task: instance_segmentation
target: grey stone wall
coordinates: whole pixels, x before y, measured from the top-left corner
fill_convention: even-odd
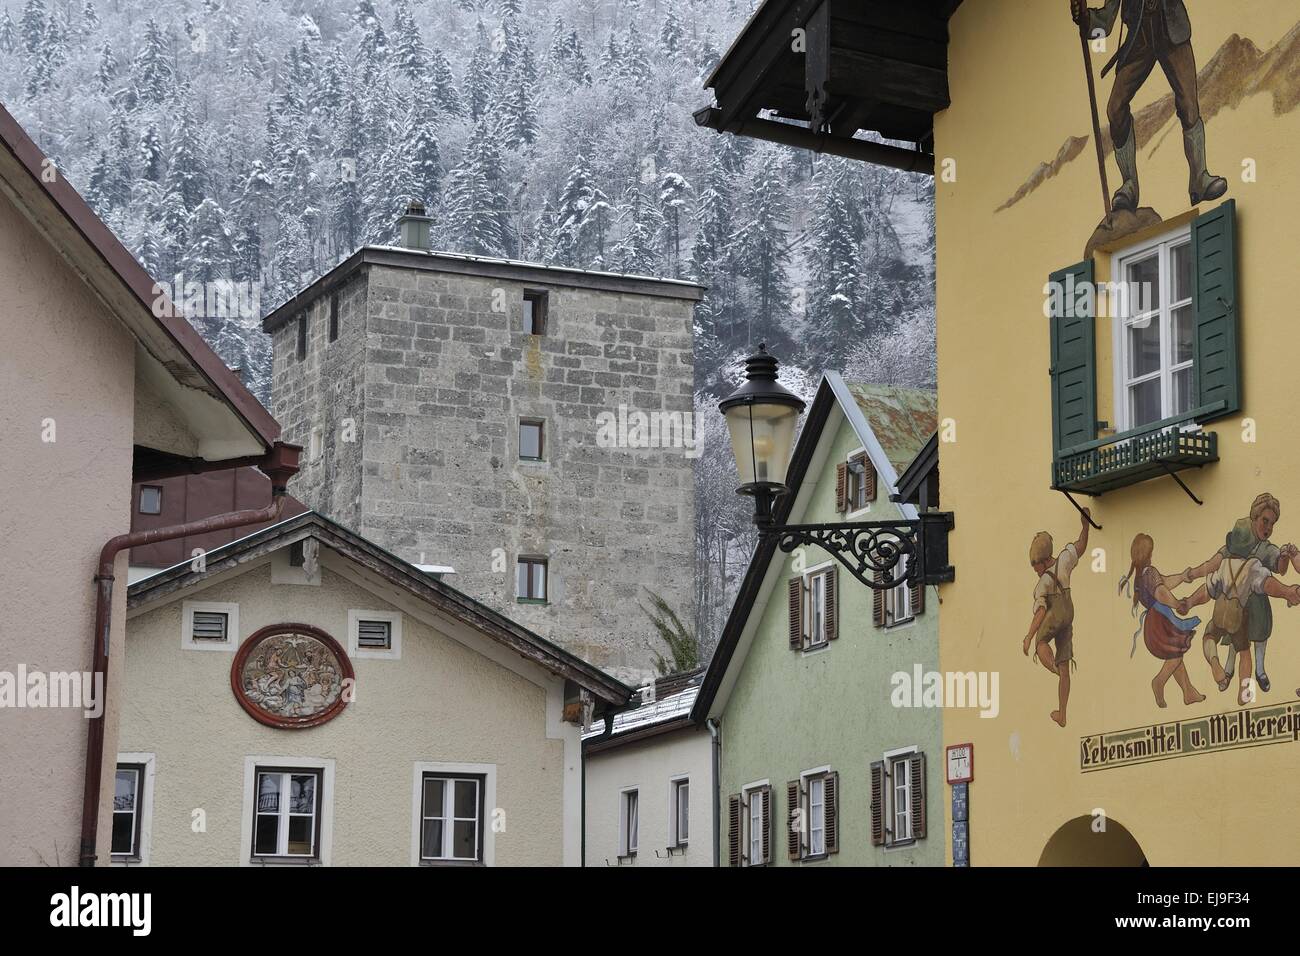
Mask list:
[[[275,333],[273,407],[290,440],[301,441],[317,426],[336,438],[290,487],[301,499],[410,561],[454,566],[451,584],[595,664],[632,683],[653,673],[654,651],[667,652],[637,604],[647,604],[645,586],[662,595],[687,623],[694,621],[694,459],[686,447],[602,447],[601,414],[675,412],[689,418],[693,410],[692,301],[635,294],[585,290],[528,282],[372,265],[341,299],[340,339],[326,344],[328,295],[311,306],[308,358],[297,363],[295,321]],[[515,561],[522,554],[548,557],[551,593],[545,605],[520,603],[515,598]],[[546,289],[549,299],[547,334],[533,337],[522,328],[523,289]],[[519,460],[518,424],[521,417],[545,420],[544,461]],[[360,429],[355,443],[338,441],[340,417],[355,417]]]

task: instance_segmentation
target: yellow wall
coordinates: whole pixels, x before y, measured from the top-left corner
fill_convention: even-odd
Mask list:
[[[948,612],[941,617],[941,661],[945,671],[998,670],[1002,699],[999,717],[981,720],[973,710],[945,712],[945,743],[974,741],[976,778],[970,792],[972,865],[1035,864],[1052,834],[1067,821],[1100,809],[1134,835],[1151,864],[1292,864],[1296,826],[1273,805],[1300,771],[1300,742],[1189,756],[1146,765],[1080,773],[1080,737],[1178,718],[1237,711],[1234,695],[1217,691],[1196,635],[1185,664],[1206,702],[1188,707],[1171,681],[1166,710],[1157,709],[1149,683],[1160,665],[1141,645],[1129,656],[1135,620],[1116,590],[1135,532],[1153,535],[1155,566],[1170,574],[1210,557],[1259,491],[1279,496],[1283,510],[1273,542],[1300,541],[1300,433],[1291,396],[1300,344],[1291,276],[1300,241],[1294,218],[1300,197],[1293,146],[1300,141],[1300,114],[1293,95],[1253,92],[1206,120],[1209,169],[1226,177],[1237,206],[1243,405],[1241,414],[1208,426],[1219,433],[1221,462],[1184,476],[1205,504],[1199,508],[1168,477],[1114,491],[1091,503],[1098,524],[1088,547],[1105,549],[1105,571],[1093,572],[1088,557],[1074,574],[1076,670],[1066,729],[1047,716],[1056,706],[1056,678],[1022,655],[1036,577],[1026,560],[1035,531],[1052,531],[1058,551],[1079,532],[1078,515],[1062,495],[1049,490],[1051,454],[1048,321],[1043,317],[1043,285],[1050,272],[1078,261],[1102,211],[1079,39],[1063,1],[966,0],[952,19],[949,70],[953,106],[936,117],[939,415],[955,422],[956,441],[941,445],[944,507],[957,513],[950,551],[958,578],[940,591]],[[1266,53],[1300,22],[1300,9],[1290,0],[1235,4],[1187,0],[1198,67],[1202,69],[1234,32]],[[1176,117],[1137,147],[1143,205],[1153,206],[1167,221],[1190,213],[1182,138]],[[1273,688],[1255,706],[1295,700],[1300,679],[1300,612],[1276,601],[1267,665]],[[1051,161],[1069,136],[1089,136],[1080,155],[1017,204],[995,213],[1041,163]],[[1098,418],[1113,421],[1110,319],[1097,320]],[[1135,111],[1170,92],[1158,66],[1134,100]],[[1257,422],[1257,443],[1242,443],[1241,416]],[[1097,82],[1102,125],[1113,74]],[[1256,161],[1258,182],[1242,182],[1242,161]],[[1118,27],[1106,53],[1093,56],[1094,76],[1115,49]],[[945,159],[956,160],[956,181],[943,178]],[[1120,182],[1113,157],[1107,156],[1111,190]],[[1108,276],[1108,257],[1097,254],[1098,279]]]

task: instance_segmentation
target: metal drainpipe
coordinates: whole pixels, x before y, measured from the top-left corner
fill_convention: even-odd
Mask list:
[[[706,721],[706,725],[712,737],[712,780],[713,802],[712,810],[713,816],[713,868],[720,868],[720,801],[721,797],[719,776],[721,743],[720,726],[716,718],[709,717]]]
[[[80,866],[91,867],[95,864],[106,714],[108,703],[108,662],[115,561],[121,550],[192,535],[197,535],[276,520],[281,514],[288,479],[297,472],[300,446],[278,443],[257,465],[272,480],[272,503],[263,509],[246,510],[213,516],[184,524],[118,535],[108,541],[101,551],[95,580],[96,594],[92,674],[102,674],[100,714],[89,722],[84,785],[80,855]]]

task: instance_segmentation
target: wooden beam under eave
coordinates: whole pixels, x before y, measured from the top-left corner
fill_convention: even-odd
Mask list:
[[[834,96],[874,100],[931,114],[947,109],[950,103],[947,73],[943,70],[840,47],[832,47],[830,61],[830,90]]]

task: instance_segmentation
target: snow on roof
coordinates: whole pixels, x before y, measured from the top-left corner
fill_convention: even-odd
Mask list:
[[[699,680],[702,674],[695,676],[693,684],[677,692],[643,704],[631,710],[620,712],[614,716],[612,734],[617,735],[634,730],[663,723],[689,715],[699,691]],[[584,740],[602,735],[605,729],[605,720],[594,722],[582,735]],[[647,689],[640,687],[639,692]]]
[[[691,288],[703,288],[702,284],[690,280],[669,278],[640,274],[588,269],[501,257],[461,253],[439,250],[412,249],[408,247],[377,244],[369,244],[365,248],[468,262],[480,262],[514,266],[547,271],[605,277],[616,279],[635,279]]]

